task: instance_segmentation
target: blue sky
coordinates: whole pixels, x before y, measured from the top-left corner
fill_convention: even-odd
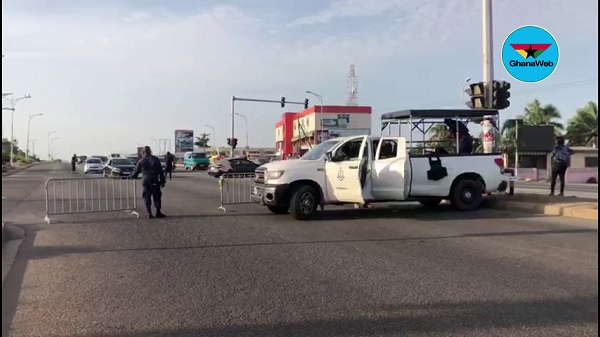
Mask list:
[[[150,138],[172,138],[174,128],[194,129],[197,134],[210,131],[204,124],[215,125],[218,144],[223,145],[228,136],[230,96],[277,99],[281,96],[300,101],[305,98],[304,90],[323,92],[326,104],[344,104],[346,97],[346,78],[350,64],[355,64],[359,83],[359,103],[373,106],[375,131],[380,113],[403,108],[461,107],[460,86],[466,77],[481,79],[481,9],[479,0],[347,0],[331,1],[251,0],[171,1],[113,0],[94,1],[54,0],[9,0],[2,3],[3,92],[12,92],[19,96],[30,93],[34,98],[19,103],[15,118],[15,137],[24,144],[28,114],[45,113],[32,122],[31,132],[38,154],[46,156],[46,132],[56,130],[55,155],[65,158],[72,154],[105,154],[113,152],[133,152],[138,143],[154,145]],[[495,77],[512,82],[511,108],[502,113],[502,118],[509,118],[521,113],[523,106],[533,99],[555,104],[566,119],[587,102],[598,100],[598,2],[593,0],[530,0],[526,1],[505,0],[494,2]],[[542,83],[527,84],[511,79],[500,63],[501,46],[507,35],[517,27],[530,24],[542,26],[550,31],[559,43],[561,56],[557,71]],[[250,143],[256,146],[274,146],[274,125],[283,111],[278,105],[239,103],[237,111],[250,116]],[[9,134],[10,116],[3,112],[4,135]],[[244,126],[240,119],[238,137],[244,140]]]

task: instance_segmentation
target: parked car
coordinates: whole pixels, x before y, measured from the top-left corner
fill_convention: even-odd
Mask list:
[[[209,175],[217,178],[226,173],[254,173],[255,171],[260,165],[246,159],[238,158],[229,158],[220,160],[210,165],[208,171]]]
[[[80,164],[85,164],[86,160],[87,160],[87,156],[83,155],[82,156],[78,156],[77,159],[77,163]]]
[[[85,174],[92,173],[102,173],[104,169],[104,165],[100,158],[90,158],[85,161],[84,166],[84,172]]]
[[[129,159],[123,158],[113,158],[108,161],[104,168],[104,177],[125,177],[131,175],[135,167],[135,166]]]

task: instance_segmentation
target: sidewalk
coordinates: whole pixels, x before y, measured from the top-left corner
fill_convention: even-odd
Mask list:
[[[564,196],[566,197],[551,196],[536,194],[517,194],[512,196],[504,195],[495,195],[486,199],[487,203],[490,208],[524,212],[538,214],[569,217],[592,220],[598,220],[598,199],[593,199]]]

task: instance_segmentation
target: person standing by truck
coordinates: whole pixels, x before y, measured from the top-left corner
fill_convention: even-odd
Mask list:
[[[75,153],[71,159],[71,173],[75,173],[76,171],[77,156]]]

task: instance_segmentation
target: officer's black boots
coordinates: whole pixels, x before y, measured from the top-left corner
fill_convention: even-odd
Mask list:
[[[166,215],[162,213],[160,209],[157,209],[156,213],[156,217],[159,218],[165,218],[166,216]]]

